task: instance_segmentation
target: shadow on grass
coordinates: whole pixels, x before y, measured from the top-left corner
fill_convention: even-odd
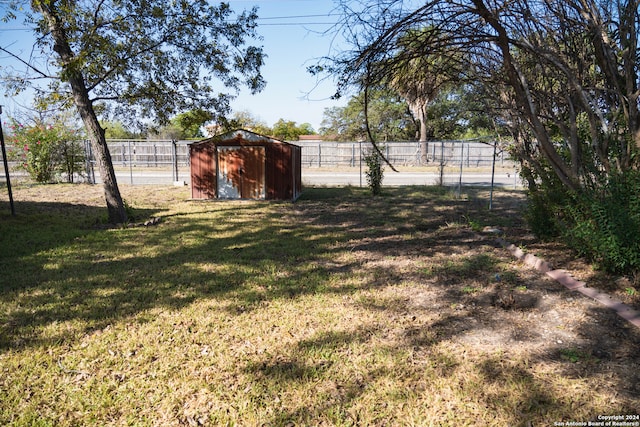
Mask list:
[[[243,202],[200,204],[192,211],[169,213],[160,209],[146,212],[164,218],[158,226],[98,231],[90,225],[101,212],[99,208],[61,203],[31,204],[17,220],[1,218],[2,252],[0,286],[0,351],[60,342],[155,308],[180,309],[200,299],[223,299],[230,316],[251,311],[264,302],[317,294],[351,294],[361,290],[391,287],[400,281],[430,284],[440,295],[435,310],[458,304],[474,308],[466,312],[443,315],[429,323],[401,325],[403,342],[383,350],[399,359],[412,351],[429,352],[439,377],[450,377],[459,367],[455,358],[437,349],[437,345],[489,324],[497,329],[500,320],[492,319],[486,308],[526,311],[528,307],[514,307],[500,301],[504,294],[508,297],[524,278],[509,277],[498,284],[493,280],[501,262],[498,257],[486,253],[492,246],[470,229],[469,224],[523,227],[518,215],[522,200],[521,193],[507,193],[495,198],[493,211],[486,211],[486,190],[470,190],[467,200],[444,196],[438,191],[417,187],[385,190],[383,197],[369,197],[363,189],[308,189],[296,203]],[[247,364],[244,371],[263,385],[326,379],[335,362],[304,357],[310,353],[339,353],[347,357],[351,344],[367,342],[383,332],[373,323],[353,330],[326,331],[291,345],[291,353],[300,357],[267,357]],[[372,367],[360,377],[350,378],[324,391],[316,406],[275,411],[270,423],[303,422],[321,418],[360,422],[348,408],[376,380],[398,374],[390,368]],[[542,409],[557,406],[555,395],[525,369],[496,358],[477,359],[482,382],[518,382],[522,402],[506,408],[537,415]],[[448,260],[442,264],[404,272],[389,257],[441,256]],[[610,346],[630,337],[626,334],[606,344],[594,337],[603,336],[603,329],[584,323],[584,335],[591,341],[580,351],[597,356],[598,347]],[[388,310],[400,318],[409,312],[403,300],[367,300],[358,303],[364,310]],[[507,398],[498,392],[483,394],[478,403],[488,408]],[[43,334],[45,326],[67,321],[72,327]],[[564,354],[559,350],[534,356],[538,361]],[[600,374],[597,368],[582,373],[587,377]],[[401,374],[420,376],[416,368]],[[479,323],[469,323],[469,316],[477,316]],[[541,302],[536,299],[529,302],[531,309]],[[365,280],[349,281],[355,274]],[[523,420],[514,414],[515,426]],[[621,377],[614,379],[622,385],[626,380]]]
[[[20,217],[0,222],[0,233],[3,237],[1,291],[0,300],[7,309],[0,317],[0,349],[62,341],[66,336],[39,337],[39,328],[55,322],[79,321],[89,330],[101,328],[117,319],[125,318],[155,307],[181,308],[200,298],[228,297],[239,311],[246,311],[264,299],[291,298],[301,294],[326,291],[328,271],[314,264],[314,260],[325,256],[324,249],[337,237],[324,235],[313,227],[301,227],[282,221],[282,209],[286,212],[290,204],[241,203],[233,206],[218,203],[193,214],[169,215],[159,226],[100,230],[92,228],[92,218],[101,210],[88,206],[44,203],[26,206],[22,203]],[[154,215],[162,216],[162,212],[155,210]]]
[[[360,267],[357,263],[331,263],[332,256],[345,250],[367,250],[387,255],[406,250],[397,233],[411,234],[412,250],[425,251],[435,243],[423,231],[437,229],[446,220],[458,221],[461,215],[454,204],[436,215],[430,202],[441,196],[428,190],[411,189],[412,195],[423,190],[425,203],[416,205],[414,197],[403,200],[403,191],[386,189],[387,197],[370,198],[363,189],[348,188],[344,189],[308,189],[296,204],[241,203],[237,204],[214,203],[199,212],[167,215],[164,223],[156,227],[106,230],[94,229],[104,212],[102,208],[77,204],[19,202],[17,206],[20,213],[17,218],[3,218],[0,223],[2,276],[0,280],[1,301],[14,308],[4,314],[0,348],[12,347],[16,342],[37,344],[39,336],[33,334],[34,328],[58,321],[78,320],[87,322],[87,328],[99,328],[111,321],[157,306],[178,308],[202,297],[210,297],[233,293],[233,298],[243,310],[264,299],[289,298],[303,294],[339,290],[326,284],[330,275],[345,274]],[[162,216],[162,210],[146,210],[142,215]],[[264,290],[255,288],[256,276],[262,283]],[[286,278],[277,276],[282,271],[288,271]]]

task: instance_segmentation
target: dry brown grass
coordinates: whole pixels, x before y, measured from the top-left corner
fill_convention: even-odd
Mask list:
[[[598,415],[636,414],[639,396],[640,334],[608,311],[518,263],[495,242],[495,236],[476,231],[486,224],[502,227],[507,239],[542,252],[551,248],[533,240],[520,221],[521,193],[499,192],[492,212],[486,211],[487,193],[471,190],[460,200],[432,188],[385,189],[385,196],[372,199],[358,189],[309,189],[298,203],[230,202],[190,202],[187,188],[122,186],[124,196],[140,217],[161,216],[158,226],[108,229],[99,226],[103,215],[101,189],[85,186],[35,186],[15,189],[19,218],[0,215],[0,234],[3,239],[0,286],[0,425],[158,425],[448,425],[543,426],[556,422],[597,420]]]

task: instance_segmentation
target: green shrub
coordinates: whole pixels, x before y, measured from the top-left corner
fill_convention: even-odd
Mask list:
[[[18,162],[18,166],[26,171],[34,181],[41,183],[48,183],[56,180],[56,175],[66,174],[68,181],[72,182],[74,173],[81,173],[84,163],[84,149],[78,141],[79,138],[75,131],[62,124],[50,125],[39,123],[28,127],[13,120],[10,126],[12,132],[8,140],[13,147],[11,154],[13,160]]]
[[[546,239],[559,236],[554,205],[549,204],[546,197],[540,193],[537,192],[529,194],[527,208],[525,212],[525,218],[532,232],[537,236],[543,239]]]
[[[640,189],[640,173],[633,171],[625,174],[612,176],[600,191],[585,192],[574,197],[574,202],[567,206],[566,213],[571,223],[565,230],[563,234],[568,243],[579,253],[593,260],[599,268],[611,272],[624,274],[633,273],[640,271],[640,197],[638,193]]]
[[[533,189],[529,184],[528,203],[525,213],[525,218],[532,231],[539,237],[544,239],[553,238],[560,236],[563,225],[564,214],[563,211],[570,202],[570,197],[566,189],[558,179],[551,175],[546,176],[542,178],[534,174],[530,170],[524,172],[530,174],[532,180],[538,181],[538,183]]]
[[[25,170],[34,181],[44,183],[56,181],[62,174],[66,175],[67,181],[73,182],[73,176],[82,172],[85,160],[84,148],[76,131],[61,123],[50,125],[40,122],[30,126],[25,126],[12,119],[10,126],[11,133],[8,139],[9,144],[13,146],[11,153],[11,158],[18,163],[18,167]]]
[[[547,186],[530,193],[526,219],[531,229],[540,238],[559,237],[578,254],[585,257],[595,263],[597,268],[617,274],[637,274],[640,270],[640,172],[630,171],[623,174],[609,176],[608,181],[602,182],[592,188],[583,189],[580,193],[571,193],[560,186]]]
[[[372,150],[372,151],[364,157],[365,161],[367,165],[366,178],[368,187],[373,195],[377,195],[381,194],[381,190],[383,178],[383,172],[382,159],[380,155],[376,150]]]
[[[19,167],[27,171],[33,180],[42,183],[52,181],[55,167],[53,159],[53,155],[55,140],[52,136],[52,132],[44,126],[40,126],[26,127],[20,124],[15,123],[10,127],[14,131],[11,140],[14,146],[22,149],[16,153],[21,161]]]

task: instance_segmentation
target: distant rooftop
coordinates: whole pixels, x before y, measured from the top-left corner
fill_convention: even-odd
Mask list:
[[[300,135],[298,138],[299,141],[323,141],[323,139],[321,135],[315,134],[313,135]]]

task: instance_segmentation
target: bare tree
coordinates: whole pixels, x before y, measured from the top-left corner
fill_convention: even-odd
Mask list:
[[[406,49],[406,37],[414,37],[425,57],[448,57],[455,51],[463,72],[460,82],[485,86],[485,92],[496,110],[503,110],[519,128],[520,153],[527,155],[535,169],[549,168],[565,187],[575,191],[610,173],[636,167],[634,153],[640,145],[640,125],[638,111],[638,29],[639,23],[638,0],[548,0],[544,1],[510,0],[463,0],[456,2],[431,1],[416,3],[398,0],[360,1],[358,10],[348,1],[340,2],[345,16],[341,26],[353,42],[353,49],[333,58],[330,70],[340,76],[341,88],[357,83],[370,64],[392,64]],[[428,29],[449,37],[430,37],[422,44],[417,37]]]

